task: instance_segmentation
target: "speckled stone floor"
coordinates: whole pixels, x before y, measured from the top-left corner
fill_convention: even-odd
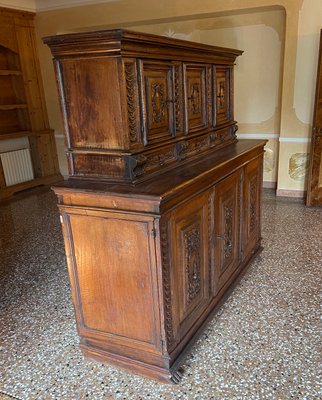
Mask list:
[[[0,392],[22,400],[71,399],[164,399],[233,400],[272,399],[281,400],[298,399],[322,399],[319,370],[321,325],[319,326],[322,252],[322,209],[306,208],[299,200],[277,200],[271,192],[265,192],[263,210],[263,252],[256,259],[190,352],[184,364],[184,377],[178,386],[162,385],[83,358],[78,347],[78,338],[75,327],[62,238],[55,197],[50,191],[44,191],[0,206],[0,332]]]

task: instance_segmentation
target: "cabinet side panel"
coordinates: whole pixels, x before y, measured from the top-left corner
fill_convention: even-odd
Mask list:
[[[148,343],[155,343],[156,325],[153,295],[153,256],[151,252],[149,236],[149,223],[145,221],[127,220],[105,216],[91,216],[70,214],[69,219],[69,232],[74,262],[74,281],[76,293],[76,312],[78,312],[80,333],[83,329],[102,333],[125,339],[129,338]]]
[[[64,113],[68,121],[69,144],[73,148],[114,149],[125,149],[127,141],[123,132],[123,122],[121,108],[121,103],[119,81],[119,71],[117,59],[107,58],[94,59],[65,59],[60,61],[60,79],[62,79],[63,97],[62,102],[66,109]]]

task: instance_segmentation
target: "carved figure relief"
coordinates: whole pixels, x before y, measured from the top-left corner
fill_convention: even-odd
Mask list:
[[[165,93],[164,88],[164,84],[158,83],[154,83],[152,86],[152,100],[153,122],[158,123],[163,122],[165,119],[165,108],[166,102],[164,97]]]
[[[200,292],[201,288],[201,278],[200,241],[200,231],[199,227],[193,227],[192,229],[184,234],[185,261],[185,269],[187,280],[187,288],[186,292],[187,296],[187,305],[189,305]]]
[[[249,213],[250,213],[249,217],[250,219],[249,223],[250,231],[251,232],[255,229],[257,222],[257,214],[256,210],[257,198],[257,185],[258,177],[256,174],[252,179],[250,183],[250,192],[249,190],[250,196]]]
[[[228,205],[225,205],[224,210],[224,219],[225,223],[224,228],[224,259],[228,259],[232,256],[233,248],[232,244],[233,242],[233,206],[231,201]]]
[[[197,83],[193,83],[191,87],[191,93],[189,99],[190,99],[191,109],[192,114],[199,114],[200,112],[200,85]]]
[[[225,106],[225,85],[224,81],[220,81],[222,82],[219,82],[218,93],[217,97],[219,100],[219,108],[224,108]]]

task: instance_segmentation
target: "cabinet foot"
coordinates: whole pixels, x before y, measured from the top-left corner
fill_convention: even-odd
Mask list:
[[[174,384],[179,384],[181,382],[183,375],[182,370],[176,370],[171,373],[170,382]]]

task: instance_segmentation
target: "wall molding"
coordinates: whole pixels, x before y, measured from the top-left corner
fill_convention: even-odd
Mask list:
[[[304,190],[297,190],[281,189],[277,189],[276,194],[277,197],[281,197],[300,198],[306,198],[306,191]]]
[[[280,143],[281,142],[290,143],[307,143],[311,142],[311,138],[305,137],[282,137],[281,138],[279,134],[259,133],[238,133],[237,131],[237,138],[240,139],[278,139]]]
[[[279,134],[263,133],[241,133],[237,132],[237,137],[240,139],[274,139],[279,138]]]
[[[284,137],[280,137],[279,140],[280,142],[293,143],[307,143],[311,142],[311,138],[300,138]]]
[[[267,181],[263,181],[263,188],[266,189],[272,189],[276,190],[277,186],[277,182]]]

